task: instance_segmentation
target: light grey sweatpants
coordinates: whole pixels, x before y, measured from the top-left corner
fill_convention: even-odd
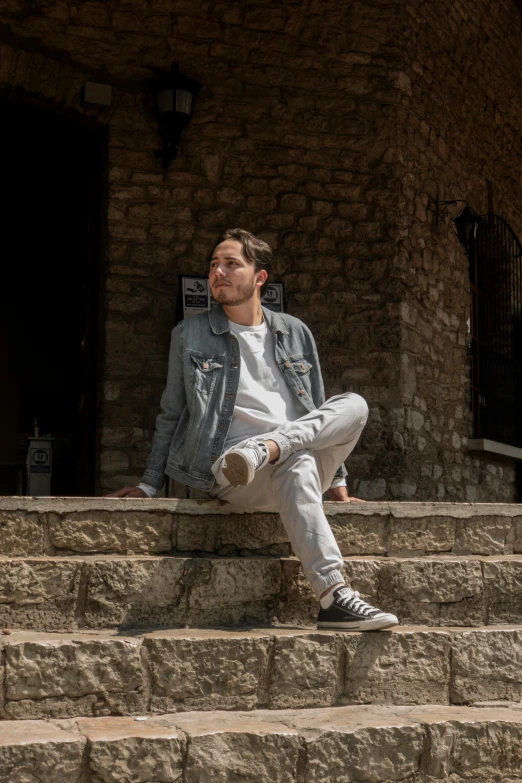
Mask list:
[[[226,452],[211,467],[217,482],[209,494],[213,497],[252,511],[259,511],[276,506],[293,548],[317,597],[334,584],[345,581],[342,575],[343,559],[323,510],[322,495],[330,487],[336,471],[354,449],[368,418],[368,406],[363,398],[353,392],[331,397],[319,408],[292,422],[285,423],[272,432],[256,436],[256,440],[274,440],[279,446],[281,454],[276,464],[270,464],[257,472],[252,482],[246,486],[232,487],[222,473]]]

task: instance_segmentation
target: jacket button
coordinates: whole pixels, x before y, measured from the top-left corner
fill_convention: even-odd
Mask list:
[[[286,362],[285,365],[286,368],[290,368],[291,367],[291,363],[290,362]]]
[[[304,371],[306,368],[305,364],[303,364],[305,363],[301,364],[301,369]]]
[[[298,392],[302,395],[304,395],[306,393],[304,389],[302,389]]]

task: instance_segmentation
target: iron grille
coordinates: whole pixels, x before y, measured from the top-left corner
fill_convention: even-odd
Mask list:
[[[474,437],[492,440],[513,446],[522,447],[522,245],[507,222],[498,215],[491,214],[483,217],[479,227],[476,241],[470,254],[471,324],[471,353],[472,407],[474,423]]]

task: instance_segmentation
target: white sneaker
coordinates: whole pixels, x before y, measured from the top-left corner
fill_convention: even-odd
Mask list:
[[[248,440],[243,446],[229,451],[226,456],[222,469],[223,474],[233,487],[244,486],[250,483],[253,479],[256,471],[261,469],[267,465],[270,460],[270,456],[268,448],[262,441]]]

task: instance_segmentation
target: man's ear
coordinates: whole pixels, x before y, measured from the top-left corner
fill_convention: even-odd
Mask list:
[[[265,283],[268,278],[268,274],[266,270],[262,269],[256,275],[256,280],[255,285],[259,287],[260,287]]]

